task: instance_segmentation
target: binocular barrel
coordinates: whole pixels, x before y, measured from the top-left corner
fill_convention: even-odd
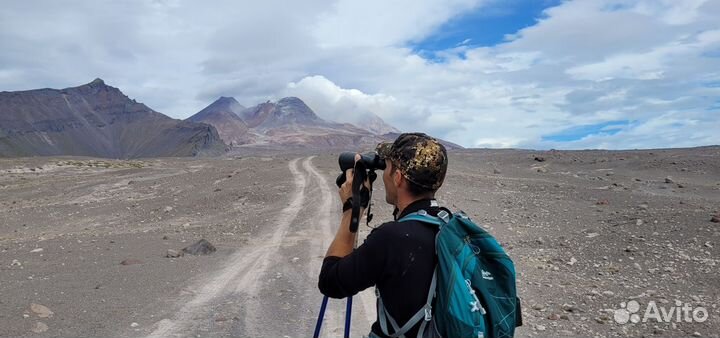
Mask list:
[[[361,157],[361,161],[363,161],[365,165],[368,170],[384,170],[386,166],[385,164],[385,160],[375,153],[371,151],[370,153],[362,154]],[[340,169],[344,172],[345,170],[354,168],[355,164],[355,157],[356,153],[348,152],[342,152],[339,157],[339,163]]]
[[[345,172],[347,169],[351,169],[355,167],[355,157],[356,153],[350,152],[344,152],[340,154],[338,161],[341,170],[341,174],[337,177],[336,181],[336,185],[339,187],[345,182],[346,178]],[[360,161],[364,162],[365,166],[368,170],[384,170],[386,167],[385,159],[384,159],[374,152],[368,152],[370,153],[361,154],[361,158]]]

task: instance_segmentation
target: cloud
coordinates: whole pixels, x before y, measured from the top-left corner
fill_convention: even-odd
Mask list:
[[[194,114],[219,96],[234,96],[245,106],[290,95],[301,97],[324,118],[342,114],[340,120],[355,121],[371,111],[402,131],[422,131],[470,147],[585,148],[665,147],[719,144],[718,123],[720,84],[720,1],[593,0],[563,2],[546,10],[534,25],[507,34],[504,43],[481,47],[461,43],[437,52],[432,60],[414,52],[414,44],[439,34],[443,24],[469,12],[496,12],[500,2],[466,0],[409,2],[326,0],[291,2],[275,0],[241,4],[227,0],[216,1],[211,4],[187,1],[58,1],[3,2],[0,13],[0,90],[18,90],[47,87],[61,88],[86,83],[98,77],[158,111],[180,119]],[[614,121],[634,121],[606,133],[589,128],[583,136],[581,126],[600,126]],[[560,141],[549,137],[571,129],[579,134]]]
[[[281,96],[292,96],[301,97],[320,117],[333,121],[355,123],[364,118],[368,118],[368,113],[373,113],[384,119],[393,119],[398,117],[393,115],[404,110],[394,97],[381,94],[370,95],[356,89],[344,89],[322,76],[316,75],[306,77],[299,81],[289,83]]]
[[[701,57],[701,53],[709,48],[720,47],[720,30],[710,30],[689,36],[686,36],[653,49],[647,52],[622,54],[614,55],[600,62],[582,65],[568,69],[567,73],[576,79],[584,79],[597,81],[620,78],[644,80],[660,79],[665,76],[665,70],[670,68],[674,62]]]
[[[385,47],[423,38],[450,18],[463,12],[477,7],[482,2],[475,0],[432,0],[420,2],[411,0],[390,1],[376,0],[361,1],[347,0],[335,1],[328,11],[322,13],[314,28],[314,34],[318,41],[320,46],[325,48],[342,47]]]

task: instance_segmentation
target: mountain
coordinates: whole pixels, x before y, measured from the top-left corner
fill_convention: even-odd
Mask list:
[[[221,97],[199,112],[187,119],[186,121],[207,123],[215,127],[221,139],[227,144],[231,146],[249,143],[253,141],[253,136],[248,133],[248,127],[239,114],[247,109],[241,105],[232,97]]]
[[[117,158],[210,155],[224,153],[226,146],[220,138],[216,129],[208,124],[173,119],[127,97],[117,88],[106,85],[102,79],[96,79],[88,84],[64,89],[42,89],[12,92],[0,92],[0,156],[25,156],[70,155]]]
[[[247,123],[249,127],[261,130],[269,130],[274,128],[301,125],[322,125],[331,126],[326,121],[320,118],[300,99],[296,97],[286,97],[275,103],[269,101],[247,109],[240,114],[241,118]]]
[[[264,120],[257,128],[262,129],[269,129],[279,127],[285,127],[293,125],[322,125],[327,124],[324,120],[320,119],[303,101],[295,97],[288,97],[280,99],[273,109],[272,109]]]
[[[344,124],[327,121],[317,116],[312,109],[305,104],[302,100],[296,97],[285,97],[276,102],[268,101],[247,109],[240,114],[250,129],[250,134],[254,135],[254,142],[248,146],[314,148],[312,149],[353,147],[365,143],[372,143],[376,137],[367,131],[350,124]]]
[[[362,127],[349,123],[338,123],[325,120],[316,115],[313,110],[297,97],[285,97],[276,102],[268,101],[243,110],[236,114],[248,129],[228,127],[238,123],[236,117],[229,112],[238,112],[225,107],[231,102],[237,103],[234,98],[221,98],[189,119],[209,123],[216,127],[224,141],[238,148],[247,147],[258,147],[284,149],[294,148],[317,149],[373,149],[380,141],[392,141],[399,135],[399,131],[386,123],[375,114],[368,113]],[[447,142],[443,142],[451,149],[461,147]]]
[[[377,136],[368,131],[348,123],[337,123],[324,120],[316,115],[313,110],[297,97],[285,97],[276,102],[269,101],[241,110],[240,105],[234,98],[221,97],[212,104],[186,120],[209,123],[215,127],[224,141],[234,147],[273,147],[286,149],[295,147],[316,149],[331,148],[356,148],[361,145],[377,144]]]
[[[239,118],[239,113],[247,109],[239,103],[232,97],[221,97],[202,110],[186,120],[192,120],[197,122],[203,119],[212,118],[215,116],[225,116],[225,113],[229,113]]]
[[[259,104],[253,107],[248,108],[241,112],[239,116],[246,124],[250,128],[254,128],[260,125],[275,108],[275,104],[269,101]]]

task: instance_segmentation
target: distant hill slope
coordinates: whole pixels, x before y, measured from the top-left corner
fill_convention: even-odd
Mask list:
[[[0,92],[0,156],[75,155],[114,158],[126,158],[209,155],[224,153],[226,147],[215,128],[208,124],[173,119],[127,97],[117,88],[106,85],[100,78],[85,85],[63,89],[42,89],[12,92]]]
[[[401,133],[398,129],[392,126],[387,123],[380,117],[373,113],[367,113],[363,116],[356,122],[354,124],[375,134],[380,135],[390,133]]]

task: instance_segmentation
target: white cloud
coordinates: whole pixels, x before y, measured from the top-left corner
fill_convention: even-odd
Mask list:
[[[314,28],[314,33],[321,47],[329,48],[336,47],[379,47],[392,46],[413,40],[421,39],[450,18],[464,11],[470,10],[480,4],[480,0],[432,0],[419,2],[412,0],[389,1],[377,0],[356,1],[352,0],[342,0],[334,2],[329,11],[323,12]]]
[[[682,1],[664,0],[659,0],[657,1],[646,1],[637,3],[632,9],[634,11],[649,16],[658,16],[665,23],[673,25],[678,25],[691,24],[698,16],[698,9],[708,0],[686,0]]]
[[[599,81],[621,78],[644,80],[660,79],[664,77],[664,71],[674,62],[681,60],[693,59],[709,47],[720,47],[720,30],[710,30],[691,36],[685,36],[677,40],[655,48],[648,52],[629,54],[621,54],[613,55],[600,62],[582,65],[568,69],[567,73],[577,79],[583,79]]]
[[[361,119],[366,118],[368,113],[373,113],[384,119],[392,119],[396,113],[400,112],[405,108],[400,105],[394,97],[382,94],[368,95],[357,89],[344,89],[322,76],[316,75],[306,77],[297,82],[291,82],[281,96],[294,96],[302,98],[320,117],[333,121],[355,123]]]
[[[1,1],[0,12],[0,90],[18,90],[45,87],[59,88],[81,84],[99,77],[152,108],[180,119],[192,115],[219,96],[235,96],[244,106],[289,95],[300,96],[324,118],[341,112],[348,122],[370,111],[401,130],[426,132],[466,146],[566,148],[579,147],[666,147],[720,143],[718,120],[720,94],[720,78],[720,0],[699,1],[611,0],[566,1],[546,11],[539,23],[510,35],[507,42],[494,46],[476,48],[463,43],[438,53],[446,62],[434,63],[417,56],[408,45],[423,39],[450,19],[471,10],[493,10],[494,1],[465,0],[409,2],[326,0],[291,2],[275,0],[240,4],[234,1],[216,1],[211,5],[188,1],[130,1],[116,2]],[[572,127],[620,120],[636,121],[613,135],[592,135],[577,141],[557,143],[542,138]]]

